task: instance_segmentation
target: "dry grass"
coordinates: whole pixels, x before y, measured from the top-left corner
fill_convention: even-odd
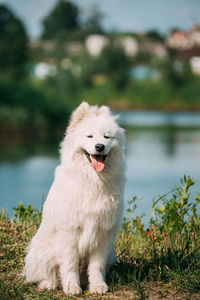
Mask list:
[[[54,291],[46,291],[40,292],[34,284],[26,284],[22,276],[24,255],[26,247],[32,236],[36,231],[40,220],[35,220],[23,221],[18,223],[10,222],[6,218],[0,222],[0,237],[1,243],[0,262],[0,298],[5,300],[24,299],[150,299],[182,299],[200,299],[200,293],[192,293],[175,284],[171,280],[167,283],[163,283],[162,280],[156,282],[152,281],[138,281],[136,271],[138,271],[138,265],[131,266],[130,263],[125,264],[127,259],[122,252],[123,259],[123,263],[119,261],[118,265],[114,269],[108,280],[111,291],[104,296],[91,295],[88,290],[85,290],[83,295],[78,297],[73,297],[65,296],[61,288],[59,288]],[[123,237],[119,235],[118,242]],[[144,266],[144,262],[142,259],[140,263]]]
[[[26,247],[39,226],[41,218],[41,213],[34,209],[29,205],[26,209],[21,203],[15,211],[15,218],[9,220],[2,212],[0,216],[0,299],[4,300],[37,299],[45,300],[50,299],[152,299],[200,300],[200,233],[199,213],[200,196],[198,193],[192,205],[188,200],[190,195],[189,188],[193,183],[190,178],[185,178],[184,184],[183,188],[179,188],[173,193],[171,198],[163,201],[163,206],[157,209],[157,217],[151,225],[149,230],[145,229],[140,217],[125,219],[121,231],[118,235],[116,242],[116,252],[118,256],[118,261],[111,271],[107,278],[109,287],[109,291],[105,296],[91,295],[87,288],[82,295],[78,297],[70,297],[65,295],[60,287],[54,291],[38,291],[37,286],[33,284],[27,284],[22,276]],[[129,207],[129,213],[133,212]],[[134,205],[135,200],[131,203]],[[154,202],[154,210],[156,210]]]

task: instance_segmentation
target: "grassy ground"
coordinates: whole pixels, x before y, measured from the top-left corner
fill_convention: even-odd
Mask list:
[[[179,187],[175,188],[167,195],[162,196],[158,200],[153,202],[152,213],[152,218],[149,225],[149,229],[144,227],[142,221],[142,217],[133,218],[136,213],[136,207],[137,199],[135,198],[128,204],[130,204],[127,216],[123,221],[122,228],[117,238],[116,243],[117,263],[112,269],[107,279],[109,286],[109,293],[103,296],[91,295],[86,288],[83,295],[78,297],[70,297],[63,294],[61,287],[53,291],[38,291],[36,285],[32,284],[26,284],[22,276],[23,262],[26,248],[31,238],[38,228],[41,218],[41,213],[29,205],[26,209],[21,203],[14,211],[15,217],[9,220],[2,211],[1,215],[0,226],[0,299],[104,299],[196,299],[200,299],[200,219],[199,215],[200,197],[200,193],[190,200],[190,194],[189,189],[194,183],[190,177],[184,177]]]

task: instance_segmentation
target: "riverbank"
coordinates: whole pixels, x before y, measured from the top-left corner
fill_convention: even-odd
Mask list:
[[[28,79],[22,82],[10,81],[0,78],[0,135],[24,136],[25,138],[34,132],[33,136],[44,136],[51,132],[56,132],[62,130],[67,123],[70,115],[80,102],[84,100],[94,105],[108,105],[113,110],[123,111],[126,110],[152,110],[170,112],[187,111],[200,112],[200,79],[195,77],[177,86],[163,80],[151,81],[153,80],[141,81],[137,80],[128,82],[127,85],[120,89],[109,81],[98,84],[83,85],[77,79],[72,85],[68,82],[62,86],[58,86],[50,81],[45,81]]]
[[[88,99],[93,104],[104,104],[109,105],[112,109],[117,110],[146,110],[169,111],[173,112],[182,111],[200,111],[200,82],[199,78],[194,78],[193,80],[187,81],[183,84],[178,86],[173,85],[168,82],[162,80],[154,81],[134,81],[130,82],[127,86],[122,89],[118,89],[108,82],[85,89],[84,89],[83,93],[84,99]]]
[[[167,129],[172,128],[176,129],[178,128],[187,130],[198,129],[200,128],[200,111],[193,109],[195,110],[172,110],[174,111],[159,109],[154,110],[140,109],[120,109],[120,106],[114,105],[112,109],[115,115],[120,115],[119,121],[122,126],[134,128],[149,129]],[[0,131],[0,145],[6,146],[13,145],[26,142],[27,143],[33,143],[33,137],[35,142],[44,143],[48,143],[53,140],[61,140],[65,132],[68,121],[68,117],[66,117],[66,121],[53,128],[38,126],[34,124],[20,125],[16,123],[8,122],[1,126]]]
[[[128,214],[123,222],[121,231],[118,235],[115,246],[117,255],[117,263],[112,269],[107,279],[109,286],[109,293],[102,297],[89,294],[87,287],[81,297],[69,297],[65,296],[60,287],[54,291],[38,291],[36,285],[25,283],[22,277],[23,263],[26,248],[31,238],[35,233],[39,225],[41,218],[41,214],[37,209],[33,209],[30,205],[26,207],[19,204],[14,211],[15,218],[8,219],[2,211],[0,221],[0,234],[2,249],[0,256],[1,263],[0,266],[0,299],[6,299],[101,299],[199,299],[200,295],[200,222],[199,215],[200,197],[198,193],[195,199],[190,200],[190,188],[194,183],[190,177],[184,177],[181,181],[180,186],[167,195],[161,197],[153,205],[152,210],[154,217],[151,221],[148,229],[143,225],[142,217],[133,218],[133,213],[135,213],[137,201],[135,197],[129,204]]]

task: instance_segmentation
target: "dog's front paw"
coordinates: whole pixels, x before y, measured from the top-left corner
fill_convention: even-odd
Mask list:
[[[70,284],[65,288],[64,289],[65,294],[70,295],[80,295],[82,293],[82,289],[77,285],[72,285]]]
[[[90,285],[90,293],[95,294],[101,294],[99,295],[105,294],[108,290],[108,285],[107,287],[106,283],[102,282],[104,283],[102,283],[95,285]]]
[[[54,284],[51,282],[47,280],[42,280],[38,285],[38,289],[42,291],[43,290],[47,289],[48,290],[54,289],[56,288],[56,284]]]

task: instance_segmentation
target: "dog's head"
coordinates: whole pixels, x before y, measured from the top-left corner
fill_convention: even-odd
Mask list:
[[[117,125],[116,121],[116,117],[112,116],[110,111],[108,107],[104,106],[99,108],[96,106],[89,106],[87,102],[82,102],[82,104],[76,109],[72,115],[70,123],[67,129],[67,133],[66,137],[68,146],[71,140],[71,145],[73,148],[73,155],[81,155],[85,163],[90,164],[93,169],[97,172],[101,172],[105,167],[105,166],[113,161],[113,154],[117,155],[118,152],[123,155],[124,149],[124,130]]]

